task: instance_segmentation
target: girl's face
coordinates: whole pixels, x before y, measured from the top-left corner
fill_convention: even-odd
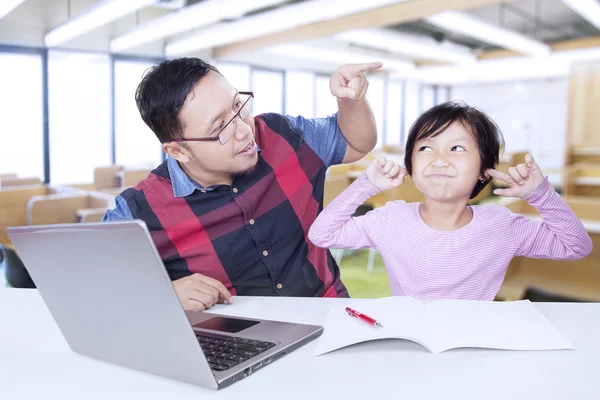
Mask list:
[[[459,123],[454,123],[436,136],[420,140],[415,143],[412,158],[412,179],[419,190],[429,199],[441,202],[453,202],[461,200],[468,200],[478,180],[485,178],[480,175],[481,163],[478,145],[473,136]]]

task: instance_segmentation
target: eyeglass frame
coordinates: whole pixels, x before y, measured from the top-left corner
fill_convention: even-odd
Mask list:
[[[218,141],[223,145],[232,139],[229,139],[224,143],[220,142],[220,137],[224,131],[235,119],[239,117],[241,112],[250,100],[254,98],[253,92],[238,92],[237,95],[245,95],[249,96],[247,100],[241,105],[239,109],[229,121],[225,125],[219,132],[216,136],[203,137],[199,138],[185,138],[173,139],[163,143],[183,142],[190,141],[207,142]]]

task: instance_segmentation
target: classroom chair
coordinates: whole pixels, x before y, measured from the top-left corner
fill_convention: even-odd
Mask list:
[[[588,302],[581,299],[577,299],[572,297],[556,294],[533,287],[528,287],[525,292],[524,299],[530,300],[532,302]]]
[[[14,249],[4,246],[0,244],[0,270],[3,270],[5,275],[6,280],[9,285],[14,288],[28,288],[35,289],[36,287],[22,261]]]

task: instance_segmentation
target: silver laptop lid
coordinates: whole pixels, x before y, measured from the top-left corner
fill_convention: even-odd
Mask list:
[[[7,232],[49,309],[72,350],[86,356],[213,389],[217,389],[217,384],[161,260],[142,221],[125,221],[106,223],[67,224],[7,228]]]

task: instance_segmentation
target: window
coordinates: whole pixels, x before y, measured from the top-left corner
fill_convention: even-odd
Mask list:
[[[385,144],[394,146],[403,144],[401,136],[402,130],[402,92],[403,88],[401,82],[396,82],[390,81],[388,83],[387,92],[386,133],[386,139]]]
[[[404,143],[407,140],[409,133],[411,127],[419,116],[420,115],[419,108],[419,97],[420,83],[412,81],[406,81],[405,84],[405,96],[404,100],[405,102],[404,107],[405,105],[404,136]]]
[[[385,86],[385,78],[379,75],[372,75],[368,77],[369,84],[366,96],[374,115],[377,128],[377,140],[376,147],[381,147],[384,143],[384,133],[386,128],[384,122],[384,118],[385,110],[384,106]]]
[[[52,184],[92,183],[93,179],[93,171],[95,167],[111,164],[110,79],[110,61],[108,56],[92,54],[52,51],[49,54],[49,101],[50,145],[50,175]]]
[[[219,71],[229,82],[235,88],[240,91],[248,91],[251,89],[250,78],[250,67],[246,65],[241,64],[225,63],[214,64]]]
[[[421,106],[420,110],[422,114],[424,112],[432,108],[435,104],[435,91],[433,87],[431,86],[424,86],[422,87],[421,98]]]
[[[450,100],[450,91],[449,87],[444,86],[442,87],[437,87],[437,104],[440,104],[446,102]]]
[[[115,135],[116,161],[117,165],[131,166],[154,167],[162,162],[162,150],[159,142],[155,135],[142,120],[135,102],[135,92],[144,72],[154,63],[138,61],[115,61]]]
[[[318,75],[316,78],[316,100],[315,117],[322,118],[333,114],[338,111],[337,100],[331,93],[329,86],[330,77],[326,76]]]
[[[39,55],[0,53],[0,129],[2,140],[0,147],[0,173],[15,173],[22,177],[35,177],[44,178],[44,154],[43,133],[44,127],[43,100],[42,60]]]
[[[302,115],[307,118],[311,118],[314,117],[315,107],[315,79],[314,74],[309,72],[287,71],[286,74],[285,84],[286,90],[285,113],[294,116]]]
[[[272,112],[282,114],[283,112],[283,72],[255,69],[252,72],[252,90],[254,93],[254,100],[253,111],[255,115],[263,113]]]

